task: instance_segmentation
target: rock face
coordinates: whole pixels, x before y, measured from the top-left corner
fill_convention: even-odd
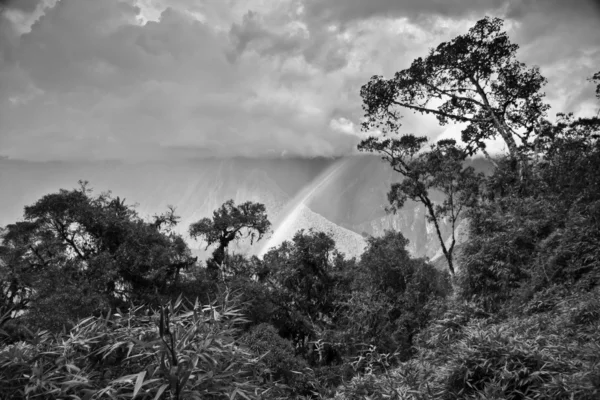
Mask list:
[[[395,214],[387,215],[353,226],[353,230],[362,232],[372,236],[380,236],[384,234],[386,230],[400,231],[409,241],[408,249],[414,256],[431,258],[435,256],[440,250],[439,240],[433,224],[427,221],[425,210],[423,206],[412,204],[412,207],[408,207]],[[440,229],[444,238],[448,237],[451,234],[449,225],[442,221],[440,224]]]
[[[280,237],[276,242],[269,242],[269,247],[275,247],[287,240],[291,240],[296,232],[302,229],[326,232],[331,234],[336,243],[336,248],[348,258],[359,257],[366,247],[366,240],[360,235],[352,231],[339,226],[333,223],[322,216],[312,211],[306,205],[300,204],[298,216]]]
[[[362,235],[379,236],[383,235],[386,230],[400,231],[409,241],[409,251],[416,256],[433,257],[440,248],[438,237],[433,224],[427,222],[425,209],[421,204],[408,201],[402,209],[396,214],[388,214],[384,209],[388,205],[387,194],[391,185],[403,178],[377,157],[373,156],[355,156],[345,166],[344,170],[333,183],[313,197],[309,204],[311,209],[337,224]],[[440,227],[444,239],[450,234],[450,228],[442,221]],[[434,200],[441,199],[434,194]]]

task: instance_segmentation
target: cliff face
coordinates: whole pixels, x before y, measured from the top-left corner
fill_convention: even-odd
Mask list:
[[[337,224],[362,235],[381,236],[387,230],[400,231],[409,241],[409,251],[416,256],[433,257],[440,248],[438,236],[432,223],[427,222],[425,209],[421,204],[409,201],[405,205],[397,214],[388,214],[385,209],[388,204],[387,194],[392,184],[399,181],[403,178],[378,157],[372,156],[358,156],[350,160],[343,172],[337,177],[335,181],[322,191],[314,196],[309,205],[311,209]],[[450,227],[442,220],[440,227],[443,237],[447,238],[450,233]],[[434,194],[434,200],[441,199]]]
[[[359,257],[366,247],[366,240],[362,236],[351,230],[339,226],[333,223],[322,216],[314,212],[304,205],[300,205],[298,215],[290,226],[287,227],[277,241],[268,241],[263,244],[265,251],[277,246],[286,240],[291,240],[296,232],[302,229],[326,232],[331,234],[336,243],[336,248],[348,258]]]
[[[369,235],[376,236],[380,236],[384,234],[386,230],[400,231],[409,241],[409,250],[414,256],[423,257],[434,257],[440,250],[439,240],[433,224],[427,221],[425,209],[422,205],[410,204],[404,209],[395,214],[387,215],[359,224],[353,226],[353,230],[362,232]],[[449,225],[442,221],[440,224],[440,230],[444,238],[447,238],[451,232]]]

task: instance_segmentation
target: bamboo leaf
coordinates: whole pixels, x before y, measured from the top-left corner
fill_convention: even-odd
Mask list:
[[[166,384],[163,384],[158,390],[153,400],[159,400],[163,393],[167,388],[170,385]]]
[[[141,388],[143,384],[146,373],[146,371],[143,371],[138,374],[132,397],[135,398]]]

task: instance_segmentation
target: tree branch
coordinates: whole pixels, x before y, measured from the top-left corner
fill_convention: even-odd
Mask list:
[[[476,100],[477,99],[466,97],[453,95],[450,90],[445,90],[440,88],[425,81],[420,82],[429,87],[433,90],[439,93],[450,97],[457,100],[462,100],[468,102],[473,103],[481,107],[484,107],[484,104]],[[459,89],[455,89],[454,88],[453,92],[459,91]],[[467,90],[473,91],[476,92],[476,90],[470,89]],[[468,89],[460,89],[461,90],[466,90]]]
[[[442,116],[448,118],[462,122],[486,122],[486,120],[474,118],[470,118],[462,116],[446,113],[438,110],[429,108],[416,106],[406,103],[396,101],[392,101],[393,104],[403,107],[415,110],[420,112],[429,113]]]

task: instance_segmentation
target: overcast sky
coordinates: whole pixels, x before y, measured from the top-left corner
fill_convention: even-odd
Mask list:
[[[362,115],[359,87],[375,74],[391,75],[440,42],[465,32],[484,15],[504,17],[512,40],[521,45],[519,59],[539,66],[549,81],[546,92],[554,111],[591,112],[596,109],[593,86],[585,80],[600,68],[600,9],[597,1],[533,0],[520,1],[484,0],[126,0],[1,0],[4,11],[0,17],[0,155],[21,159],[42,160],[148,159],[222,155],[275,156],[283,155],[330,156],[352,152],[361,134],[358,126]],[[457,129],[440,128],[434,120],[406,114],[405,131],[434,137],[453,135]]]

